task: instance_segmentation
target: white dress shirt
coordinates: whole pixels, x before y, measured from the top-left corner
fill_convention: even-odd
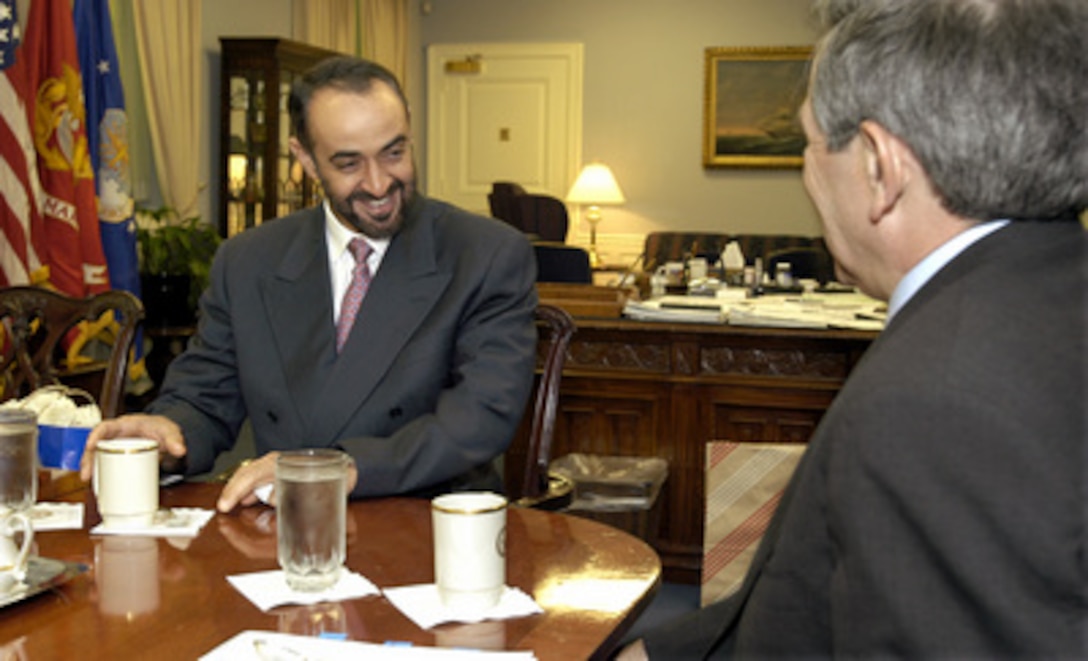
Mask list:
[[[333,316],[334,323],[338,320],[343,299],[352,279],[352,272],[355,266],[355,259],[348,247],[349,242],[356,237],[363,238],[372,248],[367,260],[372,278],[376,275],[390,243],[390,239],[373,239],[348,230],[333,214],[326,200],[324,205],[325,212],[326,240],[331,281]]]
[[[942,268],[972,244],[1008,224],[1008,219],[981,223],[961,232],[929,254],[906,274],[897,285],[889,301],[887,319],[890,322],[894,315]]]

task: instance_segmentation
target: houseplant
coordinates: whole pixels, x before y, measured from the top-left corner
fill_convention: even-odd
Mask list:
[[[182,218],[175,208],[164,206],[156,209],[138,209],[136,213],[137,237],[141,278],[142,296],[146,311],[145,323],[149,326],[168,327],[188,326],[194,323],[199,295],[207,285],[212,258],[222,239],[213,227],[201,221],[199,215]]]

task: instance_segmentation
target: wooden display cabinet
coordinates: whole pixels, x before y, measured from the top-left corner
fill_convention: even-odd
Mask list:
[[[314,204],[320,197],[319,186],[305,174],[300,164],[289,151],[288,142],[291,130],[287,103],[292,83],[313,65],[339,53],[284,39],[274,38],[221,38],[222,54],[220,138],[220,222],[222,234],[228,237],[266,221]]]

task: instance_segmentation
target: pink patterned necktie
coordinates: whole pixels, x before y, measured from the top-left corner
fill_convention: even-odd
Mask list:
[[[354,257],[356,262],[352,272],[352,279],[342,301],[340,314],[337,324],[337,352],[339,353],[347,339],[353,325],[362,301],[367,291],[372,276],[366,261],[372,249],[364,239],[356,237],[351,240],[348,247]]]

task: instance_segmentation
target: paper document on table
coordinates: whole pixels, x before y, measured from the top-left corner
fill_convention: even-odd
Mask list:
[[[325,661],[355,660],[392,661],[417,660],[422,661],[535,661],[536,657],[531,651],[496,651],[427,647],[398,644],[384,644],[339,640],[261,631],[243,631],[201,657],[201,661],[267,661],[273,659],[307,659]]]
[[[84,503],[56,502],[38,502],[30,509],[30,516],[33,527],[36,532],[51,530],[79,529],[83,528],[84,508]]]
[[[300,592],[288,586],[283,570],[272,570],[227,576],[228,582],[264,612],[283,604],[297,604],[306,605],[360,598],[380,594],[380,589],[366,577],[343,568],[336,583],[327,590],[316,592]]]
[[[506,586],[498,603],[489,610],[479,613],[462,613],[443,604],[437,588],[434,583],[386,588],[383,592],[384,596],[410,619],[425,630],[446,622],[457,622],[472,623],[487,620],[497,620],[523,617],[544,612],[542,608],[525,592],[517,588]]]
[[[127,528],[111,528],[101,523],[90,530],[91,535],[118,535],[164,537],[195,537],[201,529],[215,514],[214,510],[198,508],[168,508],[157,511],[150,525]]]

